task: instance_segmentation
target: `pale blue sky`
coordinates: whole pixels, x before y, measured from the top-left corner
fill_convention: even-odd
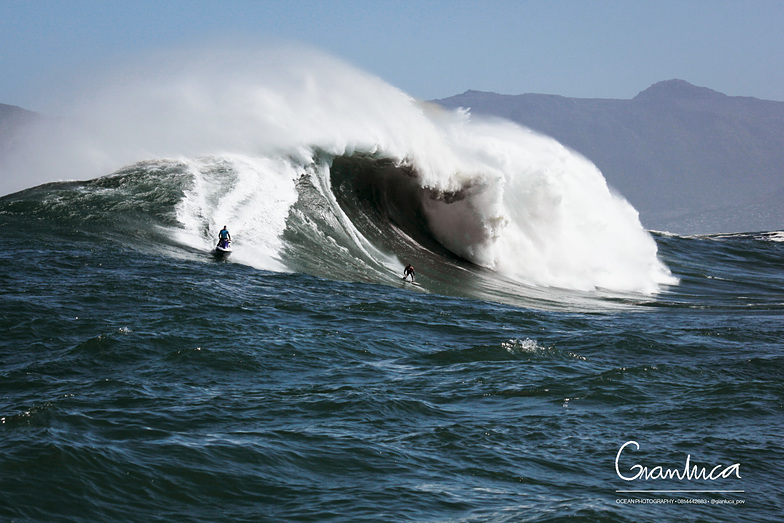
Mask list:
[[[274,40],[281,38],[309,44],[353,64],[420,99],[442,98],[473,89],[512,94],[535,92],[577,97],[630,98],[657,81],[678,78],[728,94],[784,101],[784,0],[517,0],[454,1],[438,0],[334,0],[248,1],[163,0],[0,0],[0,102],[39,110],[43,103],[35,97],[42,84],[58,83],[58,79],[155,49],[238,36]]]

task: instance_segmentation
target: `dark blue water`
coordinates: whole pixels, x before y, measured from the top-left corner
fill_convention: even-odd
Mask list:
[[[607,295],[531,288],[523,297],[499,283],[472,289],[472,282],[493,278],[479,268],[461,272],[457,261],[444,262],[448,283],[431,257],[418,272],[419,288],[319,265],[321,247],[291,240],[289,261],[300,251],[301,272],[270,272],[168,242],[159,227],[171,224],[172,193],[134,190],[146,204],[122,212],[118,186],[102,200],[81,184],[60,184],[0,199],[0,326],[0,520],[22,521],[780,521],[784,508],[784,449],[784,245],[774,233],[688,238],[656,235],[660,256],[681,282],[655,295]],[[737,472],[717,479],[621,479],[635,474],[634,465],[683,471],[688,455],[691,465],[720,472],[737,463]]]

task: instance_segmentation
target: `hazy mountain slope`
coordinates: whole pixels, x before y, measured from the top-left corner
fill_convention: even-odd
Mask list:
[[[21,126],[38,118],[38,114],[21,108],[16,106],[0,104],[0,153],[11,145],[14,136]]]

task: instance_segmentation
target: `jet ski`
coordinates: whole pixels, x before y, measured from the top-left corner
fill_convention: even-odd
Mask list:
[[[231,240],[224,239],[219,241],[213,252],[215,256],[221,258],[227,257],[232,253]]]

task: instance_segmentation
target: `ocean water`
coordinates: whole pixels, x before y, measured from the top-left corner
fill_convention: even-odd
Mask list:
[[[381,82],[333,62],[282,67],[271,82],[247,68],[219,85],[212,83],[214,63],[204,61],[154,77],[159,90],[142,81],[132,93],[114,83],[91,99],[77,133],[45,132],[41,141],[51,155],[14,158],[5,172],[29,177],[28,189],[0,197],[0,325],[0,520],[16,521],[780,521],[784,508],[782,435],[784,431],[784,234],[777,231],[692,237],[645,231],[631,206],[609,189],[592,163],[549,139],[503,122],[477,121],[465,112],[447,113],[417,102]],[[210,251],[223,224],[233,233],[234,254],[218,260]],[[400,280],[409,261],[417,269],[417,286]],[[45,175],[75,181],[36,184]]]

